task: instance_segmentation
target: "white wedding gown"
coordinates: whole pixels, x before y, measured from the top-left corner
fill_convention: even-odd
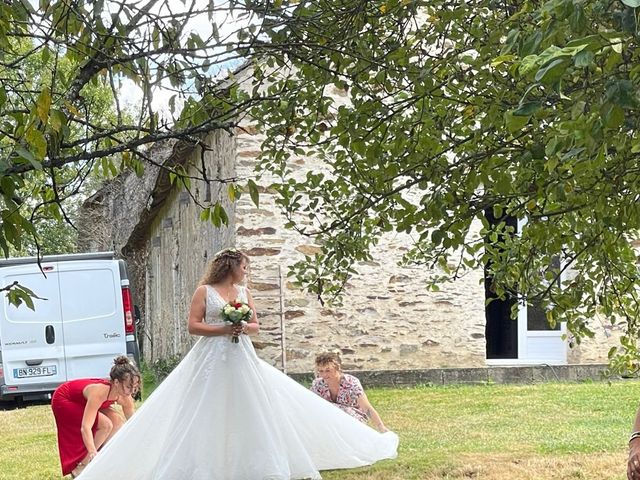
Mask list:
[[[80,480],[265,480],[320,479],[319,470],[352,468],[371,464],[379,460],[396,457],[398,438],[394,432],[379,433],[313,393],[257,357],[250,339],[242,334],[239,343],[232,343],[229,336],[202,337],[179,364],[79,476]],[[205,322],[212,324],[220,322],[219,312],[225,303],[213,288],[208,287]],[[240,287],[240,300],[246,302],[246,289]]]

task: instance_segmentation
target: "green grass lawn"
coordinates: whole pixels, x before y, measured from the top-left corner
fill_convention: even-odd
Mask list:
[[[325,480],[397,480],[464,479],[493,480],[528,479],[534,480],[559,479],[621,480],[625,478],[626,442],[640,398],[640,381],[608,383],[564,384],[560,383],[525,386],[484,385],[480,386],[422,387],[408,389],[370,389],[367,394],[387,425],[400,435],[399,457],[395,460],[385,461],[370,467],[355,470],[324,472]],[[13,410],[0,411],[0,479],[61,479],[56,449],[54,422],[48,404]]]

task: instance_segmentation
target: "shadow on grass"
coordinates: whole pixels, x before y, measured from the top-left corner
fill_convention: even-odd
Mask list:
[[[13,410],[24,409],[33,406],[46,405],[50,405],[51,399],[47,397],[45,398],[29,400],[25,400],[18,398],[14,400],[4,401],[0,401],[0,411],[9,411]]]

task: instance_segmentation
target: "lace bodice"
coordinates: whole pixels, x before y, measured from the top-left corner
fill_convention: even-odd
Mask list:
[[[205,316],[205,323],[210,324],[222,324],[223,322],[220,315],[221,310],[227,303],[219,294],[214,287],[207,285],[206,311]],[[246,287],[240,285],[236,285],[238,292],[238,296],[237,300],[246,303],[248,302],[246,291]]]

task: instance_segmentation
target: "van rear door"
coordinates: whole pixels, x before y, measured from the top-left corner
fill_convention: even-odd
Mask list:
[[[0,317],[0,329],[2,345],[2,357],[5,383],[9,386],[22,386],[34,384],[59,384],[67,380],[65,357],[65,352],[61,312],[57,299],[59,295],[58,274],[56,270],[56,262],[41,264],[46,277],[40,270],[37,264],[17,265],[0,269],[0,285],[5,286],[17,281],[21,285],[30,289],[40,298],[33,298],[35,311],[30,309],[24,304],[17,307],[10,304],[6,295],[2,304],[3,311]]]
[[[101,376],[106,376],[111,368],[115,356],[126,354],[126,342],[124,326],[124,318],[118,261],[114,260],[75,260],[66,262],[62,261],[58,263],[58,269],[66,364],[67,376],[69,380],[78,378],[95,377],[97,372],[103,372]]]

